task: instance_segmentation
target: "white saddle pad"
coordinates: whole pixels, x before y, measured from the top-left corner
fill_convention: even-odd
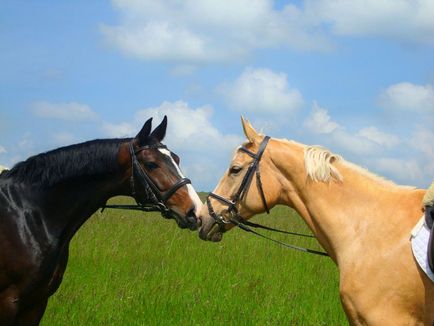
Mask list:
[[[412,251],[420,267],[434,283],[434,273],[430,269],[427,256],[428,246],[430,231],[428,227],[425,222],[425,218],[423,216],[418,223],[414,228],[411,234]]]

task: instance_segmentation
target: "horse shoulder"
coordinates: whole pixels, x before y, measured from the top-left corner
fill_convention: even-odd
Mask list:
[[[340,268],[340,296],[345,312],[353,325],[395,325],[399,324],[418,325],[424,325],[424,320],[429,318],[433,319],[432,313],[434,306],[434,296],[434,283],[428,284],[412,260],[412,255],[409,240],[403,239],[386,253],[382,250],[372,250],[366,249],[369,254],[368,259],[362,258]]]
[[[60,284],[66,265],[68,253],[68,244],[62,251],[47,230],[41,211],[28,205],[24,195],[18,196],[26,191],[21,192],[18,186],[9,184],[3,184],[0,189],[0,296],[4,295],[12,285],[16,290],[16,296],[23,300],[27,300],[26,296],[35,297],[36,301],[43,297],[47,298],[56,291]],[[48,290],[38,291],[50,284]],[[36,291],[41,294],[35,295]]]

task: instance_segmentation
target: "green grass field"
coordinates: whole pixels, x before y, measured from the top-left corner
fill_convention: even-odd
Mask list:
[[[157,214],[114,210],[102,213],[98,212],[81,228],[71,243],[69,263],[61,287],[50,300],[41,325],[317,325],[348,325],[339,301],[337,268],[329,258],[296,252],[239,230],[233,230],[226,234],[220,244],[201,241],[195,232],[179,229],[173,220],[166,220]],[[270,216],[262,215],[252,219],[272,226],[299,231],[308,232],[304,222],[292,211],[284,207],[275,207]],[[296,244],[319,248],[315,240],[294,239],[290,237],[273,234],[278,239],[291,241]],[[116,198],[113,202],[126,202],[125,198]]]

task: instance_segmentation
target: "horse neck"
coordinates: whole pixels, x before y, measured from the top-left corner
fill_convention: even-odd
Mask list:
[[[125,179],[121,172],[109,174],[96,180],[89,179],[85,181],[81,180],[72,180],[65,184],[55,186],[49,191],[42,195],[44,206],[49,213],[47,214],[49,218],[53,219],[64,228],[72,227],[72,229],[76,229],[90,217],[93,213],[104,205],[109,198],[118,195],[131,195]]]
[[[129,179],[125,172],[125,167],[120,164],[118,171],[112,171],[95,175],[78,176],[65,180],[61,180],[47,188],[42,188],[34,187],[22,184],[24,191],[23,193],[27,193],[26,199],[42,214],[47,231],[56,239],[62,243],[69,242],[72,237],[85,221],[97,210],[104,205],[109,198],[118,195],[131,195]],[[100,159],[97,155],[88,159],[96,160]],[[122,148],[118,149],[121,153]]]
[[[328,182],[314,181],[307,176],[304,164],[304,149],[301,145],[294,149],[292,145],[287,148],[286,154],[276,158],[279,169],[285,177],[283,196],[281,202],[294,208],[306,222],[321,244],[339,265],[339,260],[345,260],[347,252],[350,256],[357,255],[361,256],[369,245],[393,245],[400,237],[409,236],[411,230],[421,215],[421,202],[424,191],[395,185],[367,173],[363,173],[356,168],[346,163],[333,163],[342,176],[342,181],[332,179]],[[383,237],[386,231],[387,237]]]

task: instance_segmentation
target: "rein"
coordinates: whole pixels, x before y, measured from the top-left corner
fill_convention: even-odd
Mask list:
[[[265,136],[256,154],[243,147],[240,148],[241,151],[249,155],[253,160],[248,169],[242,181],[238,190],[231,200],[223,197],[212,192],[208,194],[206,201],[209,214],[219,226],[221,231],[225,233],[225,224],[232,224],[245,231],[279,244],[288,248],[313,254],[324,256],[329,256],[327,253],[307,248],[300,247],[282,242],[259,233],[251,228],[260,228],[276,232],[302,237],[316,238],[314,236],[276,229],[248,221],[240,215],[236,206],[239,202],[245,198],[253,178],[254,173],[256,176],[257,184],[262,203],[268,215],[269,211],[262,185],[259,167],[259,163],[262,156],[269,141],[270,137],[269,136]],[[222,215],[215,212],[211,202],[210,197],[228,206],[229,219],[225,219]]]
[[[130,180],[131,194],[137,204],[135,205],[104,205],[101,210],[102,213],[105,208],[118,209],[135,210],[146,211],[144,212],[159,211],[162,215],[162,216],[169,219],[174,218],[172,210],[166,206],[165,202],[173,195],[175,194],[178,189],[187,184],[192,184],[189,178],[180,178],[172,187],[165,191],[161,191],[142,167],[139,162],[136,155],[144,150],[151,149],[158,149],[160,148],[167,149],[166,145],[159,144],[142,146],[135,150],[131,141],[129,144],[129,149],[132,163]],[[144,190],[145,198],[138,198],[136,188],[136,179]]]

